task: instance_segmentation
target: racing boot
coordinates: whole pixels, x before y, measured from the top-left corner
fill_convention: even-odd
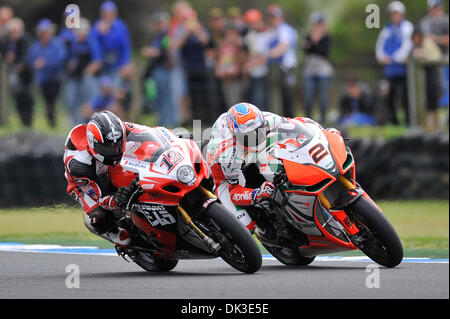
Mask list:
[[[129,233],[126,229],[119,227],[116,228],[118,229],[114,232],[110,232],[106,233],[106,234],[110,241],[114,243],[116,246],[125,247],[129,245],[131,241],[131,237]]]

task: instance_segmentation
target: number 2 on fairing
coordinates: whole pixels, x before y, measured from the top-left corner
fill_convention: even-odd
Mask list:
[[[326,156],[328,155],[328,151],[325,148],[321,143],[319,143],[312,147],[308,152],[313,160],[317,164]]]

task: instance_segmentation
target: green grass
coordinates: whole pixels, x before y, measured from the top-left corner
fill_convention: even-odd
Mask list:
[[[407,127],[401,126],[385,125],[387,126],[357,126],[349,127],[348,131],[347,136],[351,138],[380,138],[389,140],[397,137],[404,136],[408,131]]]
[[[81,210],[77,207],[55,206],[26,209],[0,209],[0,242],[13,242],[70,245],[89,245],[104,248],[112,248],[112,244],[90,233],[84,225]],[[404,245],[406,257],[423,257],[448,258],[449,254],[449,201],[380,201],[379,205],[396,229]],[[339,255],[350,255],[361,254],[360,252],[339,253]],[[261,249],[266,252],[264,248]]]

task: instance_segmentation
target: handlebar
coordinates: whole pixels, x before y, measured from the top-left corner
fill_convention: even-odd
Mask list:
[[[272,196],[266,200],[259,204],[254,205],[259,208],[266,209],[267,211],[267,208],[265,204],[268,203],[270,207],[270,210],[272,210],[275,202],[275,197],[280,186],[288,182],[288,179],[285,171],[283,167],[280,170],[275,173],[273,179],[273,183],[275,187],[275,189]]]

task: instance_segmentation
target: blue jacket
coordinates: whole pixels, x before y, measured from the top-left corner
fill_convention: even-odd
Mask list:
[[[48,83],[48,82],[61,79],[64,69],[64,63],[67,55],[66,48],[63,43],[59,39],[55,37],[45,46],[38,40],[34,41],[31,46],[28,53],[28,62],[34,71],[35,77],[38,84]],[[39,69],[35,69],[34,62],[40,57],[44,58],[45,64],[43,68]]]
[[[113,95],[107,96],[100,93],[100,94],[96,96],[89,101],[90,106],[93,111],[100,111],[112,106],[115,100],[115,96]]]
[[[385,57],[390,57],[393,62],[390,64],[384,66],[384,73],[385,77],[390,78],[397,76],[406,76],[406,61],[413,47],[412,39],[411,39],[414,27],[412,23],[404,19],[398,26],[391,23],[385,26],[379,35],[376,46],[376,55],[378,60],[379,60]]]
[[[97,21],[91,29],[89,36],[93,44],[93,60],[104,62],[104,71],[114,71],[128,63],[131,59],[132,49],[131,39],[128,28],[122,20],[116,19],[112,24],[108,33],[104,34],[100,33],[98,27],[101,20]]]

